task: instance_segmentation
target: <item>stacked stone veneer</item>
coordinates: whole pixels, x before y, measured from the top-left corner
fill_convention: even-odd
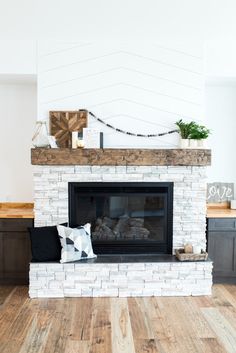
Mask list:
[[[173,227],[173,250],[180,247],[185,243],[199,244],[204,250],[206,246],[205,230],[206,226],[206,167],[188,166],[83,166],[34,166],[34,191],[35,213],[35,226],[53,225],[68,221],[68,182],[103,182],[130,182],[134,181],[145,182],[174,182]]]
[[[205,230],[206,226],[206,166],[193,166],[34,166],[34,178],[35,226],[53,225],[68,221],[68,182],[131,182],[135,181],[142,182],[174,182],[173,227],[173,249],[181,247],[188,242],[200,245],[204,250],[206,246]],[[212,262],[200,262],[182,263],[178,262],[148,263],[113,263],[79,262],[70,264],[50,263],[31,263],[30,268],[30,286],[29,293],[32,298],[37,297],[105,296],[126,297],[132,296],[207,295],[211,294],[212,278]]]
[[[107,297],[154,296],[186,296],[211,295],[212,278],[211,274],[212,266],[212,262],[170,263],[164,263],[125,263],[119,264],[75,263],[71,264],[47,263],[32,263],[30,266],[30,288],[29,293],[31,298],[44,297],[78,297],[82,296],[89,297]]]

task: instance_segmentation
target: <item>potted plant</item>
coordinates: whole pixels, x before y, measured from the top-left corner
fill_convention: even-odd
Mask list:
[[[183,148],[204,148],[205,146],[205,141],[208,137],[210,133],[209,129],[202,125],[200,125],[193,121],[186,123],[181,119],[175,123],[176,125],[179,129],[179,133],[181,138],[180,141],[180,147]]]
[[[195,123],[192,121],[188,123],[182,121],[184,120],[181,119],[174,124],[178,127],[180,136],[180,147],[183,148],[189,148],[189,140],[192,128]]]
[[[189,134],[190,140],[190,146],[193,148],[204,148],[205,146],[205,142],[208,137],[210,133],[210,130],[204,126],[202,125],[194,124],[191,129],[190,136]]]

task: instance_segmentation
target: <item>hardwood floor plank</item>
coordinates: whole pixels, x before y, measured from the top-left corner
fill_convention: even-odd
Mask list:
[[[177,345],[177,340],[175,332],[172,327],[168,319],[168,317],[165,311],[161,310],[158,304],[158,300],[155,298],[144,298],[144,303],[152,329],[153,333],[158,345],[159,349],[161,348],[164,353],[174,352],[177,353],[181,353]]]
[[[11,332],[10,328],[16,319],[25,303],[28,299],[28,289],[25,285],[20,287],[16,287],[10,295],[9,299],[5,304],[2,310],[0,310],[0,341],[4,340]]]
[[[55,311],[51,311],[52,315],[51,324],[46,343],[45,348],[43,352],[46,353],[64,353],[66,345],[66,342],[69,336],[71,327],[72,313],[72,307],[70,303],[70,299],[66,298],[61,300],[57,300],[57,305]],[[53,301],[54,299],[49,300]]]
[[[127,301],[128,301],[128,305],[131,324],[134,339],[137,340],[143,339],[146,340],[153,339],[154,337],[151,326],[148,319],[147,312],[145,308],[143,298],[128,298]]]
[[[52,317],[50,313],[48,312],[42,311],[40,314],[36,314],[29,328],[28,332],[19,352],[20,353],[43,353],[45,348],[46,343],[52,323],[51,322]]]
[[[0,341],[0,352],[3,353],[19,353],[20,348],[21,350],[22,343],[21,341],[13,339],[13,340],[4,341]]]
[[[111,307],[110,298],[93,298],[93,302],[92,317],[91,323],[92,327],[90,353],[112,353],[111,342]]]
[[[222,307],[218,309],[223,316],[224,316],[227,321],[229,321],[233,328],[236,330],[236,309],[231,307]]]
[[[79,298],[81,299],[75,301],[75,305],[74,305],[72,322],[71,339],[73,340],[77,340],[81,341],[83,340],[87,341],[90,340],[91,336],[91,326],[92,316],[93,298]]]
[[[10,327],[10,329],[5,334],[5,339],[8,340],[15,339],[19,340],[23,340],[25,337],[33,319],[34,315],[31,309],[26,305],[25,304],[15,319]]]
[[[198,309],[204,307],[212,307],[213,305],[212,300],[211,302],[211,297],[207,296],[207,297],[198,296],[196,297],[192,297],[193,302],[194,302]]]
[[[0,298],[4,299],[4,304],[0,306],[0,353],[7,353],[142,353],[236,353],[236,286],[216,284],[213,297],[165,297],[133,298],[76,298],[54,299],[28,299],[28,287],[16,287],[12,290],[0,287]]]
[[[64,353],[89,353],[90,349],[90,341],[77,341],[68,339],[66,344],[65,351]]]
[[[219,340],[228,353],[235,353],[236,349],[236,331],[231,325],[219,311],[218,309],[214,308],[203,308],[201,310],[209,323],[216,334]]]
[[[234,294],[232,294],[232,288],[231,291],[229,286],[221,285],[223,284],[218,284],[216,289],[217,291],[217,296],[219,297],[223,297],[226,302],[227,300],[228,305],[225,305],[229,307],[232,306],[236,308],[236,295]]]
[[[221,306],[232,306],[232,305],[228,299],[229,298],[225,297],[224,293],[222,292],[222,288],[220,284],[216,284],[218,285],[213,286],[212,294],[211,298],[212,306],[218,307]]]
[[[135,353],[160,353],[164,352],[162,350],[157,348],[157,345],[155,340],[153,339],[136,339],[134,340],[135,344]]]
[[[1,307],[5,302],[9,296],[15,288],[15,286],[0,286],[0,309]]]
[[[223,348],[218,339],[214,338],[201,338],[201,339],[197,341],[197,343],[199,346],[201,352],[204,353],[227,353],[227,351]]]
[[[178,306],[181,313],[181,317],[186,323],[188,327],[189,332],[193,337],[200,338],[216,338],[215,332],[212,329],[202,313],[199,309],[196,303],[193,299],[192,297],[185,297],[187,298],[183,298],[183,300],[179,301]]]
[[[236,284],[226,284],[225,283],[224,288],[229,291],[234,298],[236,298]]]
[[[135,353],[135,349],[131,325],[127,300],[126,298],[112,298],[111,301],[111,313],[112,335],[112,353]]]
[[[155,298],[160,311],[160,313],[164,313],[165,319],[168,323],[168,325],[174,333],[176,342],[175,343],[181,353],[191,353],[189,352],[198,353],[202,353],[199,348],[197,341],[197,339],[194,340],[195,335],[192,326],[190,325],[190,321],[181,310],[181,303],[184,303],[185,299],[184,297],[175,298],[173,297],[167,298]],[[159,341],[164,350],[168,352],[169,347],[165,345],[165,341]]]

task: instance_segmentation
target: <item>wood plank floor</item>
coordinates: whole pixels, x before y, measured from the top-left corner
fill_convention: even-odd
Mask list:
[[[55,299],[37,299],[29,300],[28,295],[28,288],[24,286],[11,287],[7,286],[0,286],[0,353],[7,353],[144,353],[227,353],[236,353],[236,286],[230,285],[214,285],[212,297],[203,297],[123,298],[77,298]]]

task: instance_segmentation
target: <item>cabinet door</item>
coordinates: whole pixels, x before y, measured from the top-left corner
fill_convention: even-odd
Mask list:
[[[29,236],[27,232],[4,232],[2,241],[3,245],[3,270],[5,279],[10,281],[15,279],[15,283],[19,282],[20,283],[27,283],[28,279],[29,267],[29,263],[31,259],[30,251],[30,247]]]
[[[231,276],[236,276],[236,268],[235,257],[236,253],[235,250],[236,241],[235,243],[236,236],[236,232],[228,232],[220,231],[214,232],[208,231],[208,249],[209,257],[213,260],[214,264],[213,272],[216,277],[220,276],[222,277]]]
[[[0,279],[4,278],[3,277],[3,233],[0,232]]]

